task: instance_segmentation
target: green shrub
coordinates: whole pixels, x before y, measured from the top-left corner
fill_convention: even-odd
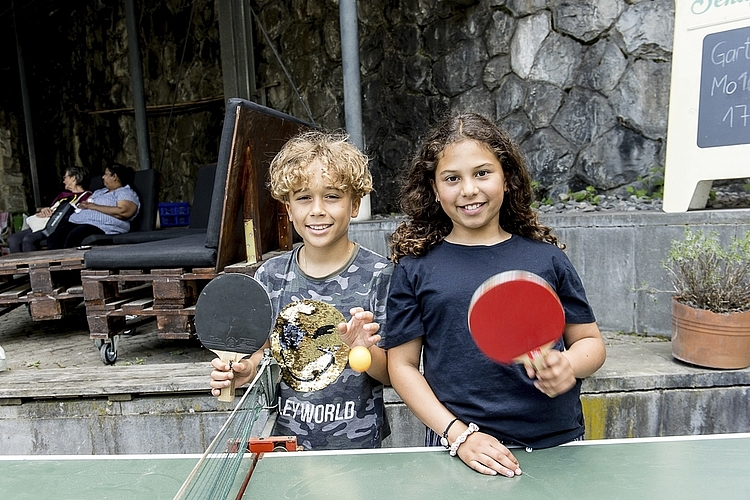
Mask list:
[[[693,232],[686,227],[684,240],[680,241],[673,241],[667,259],[662,264],[669,276],[675,291],[675,299],[689,306],[718,313],[725,313],[750,310],[750,231],[741,238],[734,237],[728,247],[721,246],[717,231],[710,231],[707,236],[704,232]]]
[[[568,198],[570,198],[577,202],[583,202],[585,201],[594,205],[598,205],[601,200],[600,196],[596,194],[596,189],[592,186],[588,186],[583,190],[571,193],[568,193]]]

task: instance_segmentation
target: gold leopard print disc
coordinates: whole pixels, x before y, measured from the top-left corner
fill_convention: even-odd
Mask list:
[[[337,379],[347,364],[349,348],[341,339],[335,326],[345,321],[343,315],[333,306],[324,302],[307,299],[290,303],[282,309],[277,318],[276,324],[270,338],[273,356],[281,366],[283,379],[293,390],[307,392],[322,389]]]

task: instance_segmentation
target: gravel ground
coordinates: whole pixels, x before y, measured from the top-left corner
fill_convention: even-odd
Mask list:
[[[628,333],[605,331],[601,331],[606,346],[623,345],[636,345],[671,342],[668,337],[655,335],[645,335],[632,333]]]
[[[606,211],[662,211],[662,199],[651,199],[646,197],[610,195],[599,195],[599,201],[595,204],[589,201],[562,200],[552,205],[541,205],[537,210],[543,214],[554,214],[575,212],[580,213]],[[750,193],[735,186],[725,190],[719,189],[714,191],[715,197],[708,200],[706,209],[746,208],[750,208]]]

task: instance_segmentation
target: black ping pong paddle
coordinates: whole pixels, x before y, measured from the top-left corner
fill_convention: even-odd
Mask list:
[[[268,338],[274,323],[273,313],[269,297],[264,288],[250,276],[239,273],[226,273],[218,276],[209,282],[202,291],[195,306],[195,321],[196,333],[203,346],[212,351],[224,362],[230,364],[254,353],[262,347]],[[230,402],[234,400],[234,379],[230,386],[221,390],[220,401]]]

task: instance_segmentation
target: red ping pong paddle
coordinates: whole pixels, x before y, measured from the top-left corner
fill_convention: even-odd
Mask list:
[[[262,285],[249,276],[241,273],[227,273],[216,277],[205,286],[198,299],[195,308],[195,321],[196,333],[203,346],[212,351],[224,362],[230,364],[256,352],[264,345],[274,325],[273,313],[269,297]],[[229,388],[223,388],[218,399],[225,402],[234,401],[234,378]]]
[[[533,366],[536,371],[541,368],[546,354],[555,342],[563,333],[565,325],[565,315],[560,301],[552,287],[542,278],[532,272],[515,270],[503,272],[491,277],[478,287],[471,299],[468,317],[469,329],[477,345],[484,354],[491,359],[502,364],[522,363]]]

